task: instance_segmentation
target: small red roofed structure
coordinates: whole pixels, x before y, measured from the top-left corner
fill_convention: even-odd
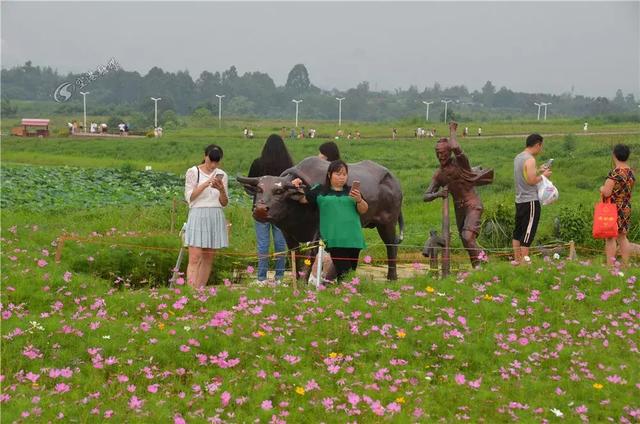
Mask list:
[[[21,126],[12,128],[11,133],[13,135],[20,136],[49,137],[49,128],[50,119],[43,119],[25,118],[21,120]],[[35,127],[35,131],[29,131],[30,127]]]

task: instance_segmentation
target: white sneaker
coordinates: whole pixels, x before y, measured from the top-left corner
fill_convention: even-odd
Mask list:
[[[265,280],[255,280],[249,283],[249,285],[253,287],[264,287],[267,285],[267,281]]]

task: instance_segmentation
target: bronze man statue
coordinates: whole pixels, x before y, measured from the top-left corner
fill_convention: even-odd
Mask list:
[[[423,200],[429,202],[437,198],[443,198],[447,195],[440,188],[447,187],[454,200],[455,213],[458,230],[462,243],[469,255],[473,267],[477,266],[480,261],[478,257],[480,252],[476,242],[481,226],[481,218],[483,210],[483,204],[474,187],[493,183],[493,169],[472,168],[467,157],[462,150],[456,138],[457,122],[450,122],[449,126],[450,132],[450,138],[441,138],[435,145],[436,154],[441,166],[433,175],[431,183],[424,193]]]

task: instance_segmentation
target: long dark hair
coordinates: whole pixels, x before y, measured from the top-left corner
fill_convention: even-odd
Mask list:
[[[259,161],[262,168],[263,175],[279,176],[285,170],[294,166],[293,161],[280,135],[272,134],[267,139],[264,145]]]
[[[338,147],[335,142],[325,142],[319,146],[319,152],[325,156],[326,156],[327,160],[331,162],[337,160],[341,159]]]
[[[221,147],[215,144],[210,144],[205,148],[204,152],[205,156],[208,156],[211,161],[216,162],[220,162],[221,159],[222,161],[223,155],[223,151]],[[201,163],[205,163],[204,159]]]
[[[336,160],[331,162],[328,168],[327,173],[325,180],[324,186],[322,188],[322,193],[327,193],[331,188],[331,183],[330,178],[332,174],[338,172],[343,168],[344,168],[348,175],[348,165],[344,161],[340,160]]]

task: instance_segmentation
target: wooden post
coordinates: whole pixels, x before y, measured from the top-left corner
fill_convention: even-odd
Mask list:
[[[55,262],[60,264],[61,260],[62,250],[63,250],[65,241],[67,237],[67,236],[63,234],[59,238],[58,244],[57,245],[55,257]]]
[[[569,260],[576,260],[577,258],[577,256],[575,247],[575,243],[572,239],[569,243]]]
[[[295,250],[290,251],[291,257],[291,263],[293,278],[293,287],[296,292],[298,288],[297,285],[297,277],[298,279],[297,271],[297,267]]]
[[[443,204],[442,217],[442,232],[444,240],[444,245],[442,253],[442,277],[445,278],[449,275],[450,271],[450,224],[449,209],[448,188],[446,185],[443,190],[444,192]]]
[[[170,231],[173,232],[175,228],[175,224],[176,210],[177,206],[176,203],[176,199],[174,196],[172,203],[171,220]]]
[[[323,256],[324,244],[321,239],[320,241],[318,251],[317,264],[316,277],[316,290],[319,290],[322,280],[322,274]]]

